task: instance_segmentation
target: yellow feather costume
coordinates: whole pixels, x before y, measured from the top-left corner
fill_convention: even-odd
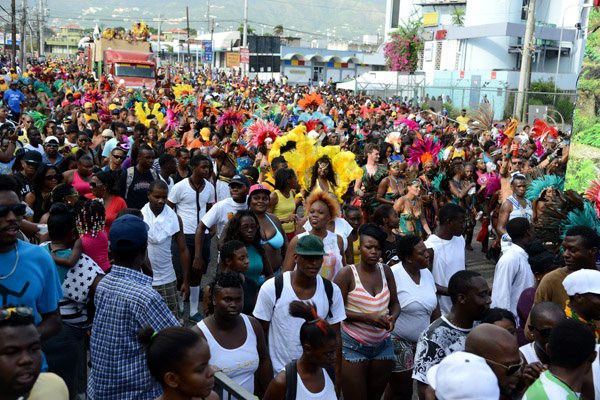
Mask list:
[[[160,110],[160,104],[156,102],[150,110],[150,108],[147,103],[141,102],[135,102],[135,116],[139,119],[140,123],[144,124],[147,128],[150,127],[151,121],[148,117],[150,115],[154,116],[158,123],[158,128],[162,127],[165,118],[164,114]]]

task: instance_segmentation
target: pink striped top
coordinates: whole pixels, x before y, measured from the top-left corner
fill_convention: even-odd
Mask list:
[[[385,315],[389,314],[389,308],[390,294],[385,274],[381,263],[378,267],[381,273],[383,285],[381,292],[374,296],[369,293],[363,286],[357,271],[355,265],[351,265],[355,283],[355,288],[347,294],[346,305],[346,311],[358,313]],[[342,321],[342,328],[346,333],[359,342],[368,345],[375,345],[386,339],[390,334],[387,330],[360,322],[348,322]]]

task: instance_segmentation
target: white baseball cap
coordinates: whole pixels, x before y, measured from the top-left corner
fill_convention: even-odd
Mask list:
[[[443,359],[440,363],[430,368],[427,373],[428,384],[434,389],[438,400],[497,400],[500,396],[500,392],[497,377],[482,357],[469,353],[460,351],[452,354]]]
[[[58,144],[60,143],[58,138],[55,136],[51,136],[53,135],[46,137],[46,139],[44,141],[45,144],[47,144],[51,142],[56,142],[54,143]]]
[[[563,281],[563,285],[568,295],[572,296],[576,294],[583,294],[587,293],[600,294],[600,271],[589,269],[582,269],[569,274]]]

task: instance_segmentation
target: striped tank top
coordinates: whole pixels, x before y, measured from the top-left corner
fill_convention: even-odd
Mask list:
[[[357,313],[387,315],[389,311],[390,294],[383,268],[379,263],[378,267],[380,271],[383,284],[382,290],[374,296],[369,293],[363,286],[357,271],[355,265],[350,265],[353,273],[355,284],[355,288],[347,294],[346,305],[345,310]],[[342,328],[346,333],[359,342],[368,345],[375,345],[386,339],[390,334],[387,330],[380,328],[361,322],[348,322],[342,321]]]

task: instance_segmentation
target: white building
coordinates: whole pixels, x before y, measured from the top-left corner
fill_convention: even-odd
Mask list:
[[[385,32],[386,36],[400,26],[414,13],[423,20],[425,27],[425,44],[422,67],[428,86],[445,86],[453,88],[489,89],[517,89],[521,60],[521,53],[526,22],[528,0],[387,0]],[[585,44],[584,36],[591,0],[537,0],[535,14],[536,26],[534,37],[536,46],[531,66],[531,80],[556,81],[558,88],[575,91],[577,79],[581,66]],[[456,25],[456,10],[463,10],[463,26]],[[470,106],[484,95],[468,93],[467,97],[471,97]]]

